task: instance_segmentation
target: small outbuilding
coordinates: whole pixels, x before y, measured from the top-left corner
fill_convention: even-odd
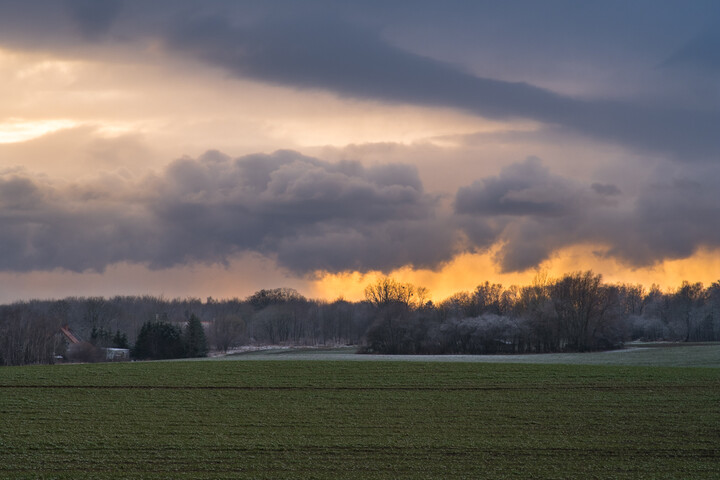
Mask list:
[[[101,349],[105,354],[105,361],[130,361],[130,349],[114,348],[103,348]]]

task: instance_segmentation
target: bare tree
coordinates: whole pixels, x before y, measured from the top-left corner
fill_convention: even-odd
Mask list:
[[[211,336],[216,349],[223,352],[227,352],[230,348],[246,341],[246,334],[247,330],[246,323],[243,318],[236,314],[227,314],[213,321],[211,329]]]
[[[12,305],[0,307],[0,365],[19,365],[39,363],[53,363],[56,355],[61,349],[61,341],[58,334],[60,326],[59,322],[28,303],[17,303]]]
[[[419,300],[423,300],[427,298],[427,290],[423,288],[419,293],[418,288],[409,283],[401,283],[390,277],[384,277],[369,285],[365,289],[365,299],[376,307],[384,307],[395,303],[402,304],[409,307],[417,306]]]
[[[701,314],[699,310],[703,303],[704,292],[702,283],[690,283],[685,280],[672,297],[672,302],[675,307],[677,317],[682,323],[684,327],[684,342],[690,341],[693,325],[695,322],[695,317]]]
[[[602,276],[589,271],[566,275],[551,286],[550,290],[558,322],[567,347],[572,350],[583,351],[599,347],[597,333],[604,328],[615,312],[615,308],[618,304],[617,289],[610,289],[602,284]]]

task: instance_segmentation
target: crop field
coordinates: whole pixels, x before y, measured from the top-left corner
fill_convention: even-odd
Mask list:
[[[121,478],[408,478],[596,478],[655,479],[720,478],[720,368],[703,368],[475,363],[303,361],[249,361],[175,362],[10,367],[0,368],[0,478],[116,479]]]

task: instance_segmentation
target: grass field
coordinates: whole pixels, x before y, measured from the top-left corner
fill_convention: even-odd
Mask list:
[[[0,368],[0,478],[413,478],[720,478],[720,368],[688,368],[402,362],[287,361],[166,362]]]
[[[720,344],[655,343],[633,344],[624,349],[598,352],[574,353],[500,355],[358,355],[355,348],[349,347],[326,349],[277,349],[273,348],[224,357],[221,359],[250,360],[335,360],[360,361],[460,362],[499,363],[565,364],[586,365],[654,366],[711,367],[720,369]]]

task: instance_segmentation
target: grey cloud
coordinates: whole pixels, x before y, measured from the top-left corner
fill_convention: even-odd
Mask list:
[[[698,69],[702,71],[711,71],[720,72],[720,24],[716,24],[699,35],[684,45],[668,57],[660,66],[667,68],[689,68]]]
[[[168,41],[172,47],[228,69],[239,75],[297,87],[330,89],[346,95],[400,102],[408,102],[468,109],[495,117],[523,116],[532,111],[541,111],[562,101],[562,97],[527,84],[506,82],[475,77],[454,66],[404,51],[385,42],[377,33],[334,19],[302,19],[290,22],[267,21],[245,28],[234,27],[224,18],[212,17],[196,21],[190,21],[175,30]]]
[[[161,188],[173,206],[181,204],[194,204],[223,207],[239,205],[256,214],[261,214],[265,220],[278,219],[289,223],[300,217],[304,222],[329,220],[348,221],[361,219],[370,223],[393,219],[425,218],[431,206],[431,200],[423,191],[414,166],[393,166],[363,167],[356,163],[332,164],[288,151],[280,151],[272,155],[253,155],[233,161],[181,160],[172,164],[167,170],[167,184]],[[381,176],[389,167],[395,172],[394,178]]]
[[[386,263],[377,259],[381,255],[387,256],[401,236],[383,235],[393,225],[403,225],[409,222],[427,220],[433,216],[434,200],[423,192],[414,167],[393,166],[394,180],[375,181],[379,172],[391,167],[365,167],[349,163],[330,164],[292,152],[280,151],[273,155],[253,155],[229,162],[181,160],[169,167],[161,201],[153,207],[157,218],[167,229],[185,237],[177,252],[155,261],[160,267],[189,251],[216,261],[238,250],[251,249],[273,256],[277,254],[282,266],[301,270],[322,268],[337,270],[355,264],[365,269],[398,267],[407,259],[400,256]],[[452,244],[436,251],[409,249],[415,263],[427,265],[436,261],[427,257],[441,252],[443,260],[447,260]],[[358,239],[374,244],[376,248],[357,248]],[[314,253],[309,252],[308,238],[315,238]],[[335,243],[330,238],[355,240]],[[328,237],[317,238],[318,232],[324,232]]]
[[[8,271],[46,270],[60,268],[77,271],[100,270],[115,262],[143,263],[159,269],[189,262],[222,263],[241,251],[255,251],[277,259],[281,265],[300,273],[318,269],[334,271],[350,268],[385,270],[407,264],[433,266],[450,259],[457,250],[456,234],[449,221],[435,218],[436,199],[424,192],[414,166],[386,165],[367,168],[352,162],[329,163],[286,150],[270,155],[254,155],[232,159],[218,152],[209,152],[198,159],[184,158],[171,163],[161,174],[142,179],[115,176],[81,184],[56,185],[10,172],[0,179],[0,269]]]
[[[648,266],[665,259],[679,259],[688,257],[702,247],[720,248],[720,225],[714,220],[720,216],[720,192],[716,187],[720,174],[720,168],[711,166],[674,172],[656,172],[647,184],[641,185],[633,198],[627,198],[613,185],[596,183],[588,185],[553,174],[535,158],[506,168],[497,177],[489,177],[458,190],[454,209],[463,220],[461,224],[472,241],[472,228],[484,229],[489,225],[494,225],[493,240],[501,245],[497,258],[504,271],[519,271],[536,266],[561,248],[582,244],[599,246],[598,251],[632,266]],[[478,248],[486,248],[487,241],[481,236]]]
[[[720,215],[720,191],[716,188],[720,172],[717,167],[697,171],[669,175],[669,178],[652,183],[644,187],[637,199],[632,217],[623,222],[621,229],[613,229],[614,234],[612,246],[607,255],[621,257],[631,264],[642,265],[650,264],[662,258],[685,258],[701,247],[715,248],[720,246],[720,225],[716,220]]]
[[[455,202],[456,213],[478,215],[503,216],[559,217],[574,213],[592,201],[587,193],[581,187],[562,177],[551,174],[537,157],[529,157],[525,162],[511,165],[503,169],[498,177],[489,177],[458,190]]]
[[[199,20],[191,20],[174,29],[167,40],[171,48],[226,69],[237,75],[300,88],[327,89],[347,96],[457,108],[490,118],[529,118],[589,136],[637,148],[672,155],[681,160],[696,159],[714,160],[720,149],[716,132],[720,130],[720,112],[611,100],[572,98],[522,82],[511,82],[475,76],[453,65],[405,51],[384,41],[378,33],[333,19],[296,19],[292,22],[266,21],[243,27],[234,26],[226,18],[210,17]]]
[[[503,272],[516,271],[523,271],[537,266],[551,255],[557,249],[563,246],[563,243],[556,242],[557,239],[548,236],[543,227],[535,222],[523,222],[510,226],[516,228],[508,228],[505,233],[505,243],[497,253],[495,259],[501,267]]]
[[[32,207],[42,200],[42,196],[35,184],[26,178],[14,176],[7,178],[0,177],[0,208],[4,211],[13,211],[24,210]]]
[[[519,271],[536,266],[558,248],[587,240],[593,234],[587,230],[592,224],[589,219],[598,209],[613,208],[615,204],[593,188],[552,173],[537,157],[530,157],[523,162],[510,165],[501,170],[498,176],[485,178],[458,190],[455,200],[455,212],[464,218],[463,227],[472,241],[477,237],[476,230],[487,231],[487,225],[493,225],[493,242],[500,241],[502,245],[497,258],[504,271]],[[478,248],[485,248],[488,242],[482,235]],[[472,226],[477,221],[480,226]]]
[[[39,180],[14,176],[0,178],[0,270],[9,271],[50,270],[58,267],[78,271],[89,269],[100,269],[109,264],[132,258],[146,240],[159,236],[147,215],[140,209],[124,205],[115,199],[105,197],[89,201],[82,193],[74,189],[60,188]],[[154,255],[145,248],[145,255]]]
[[[257,154],[233,159],[218,152],[209,152],[198,159],[186,158],[175,161],[160,173],[138,179],[128,175],[107,174],[90,181],[69,184],[57,183],[15,169],[0,174],[0,271],[19,271],[63,269],[76,271],[101,270],[116,262],[140,263],[159,269],[192,262],[225,263],[241,252],[257,252],[277,260],[278,264],[299,274],[320,270],[389,270],[407,265],[433,269],[464,251],[482,251],[499,244],[498,262],[505,271],[522,270],[536,266],[561,248],[578,244],[597,245],[600,252],[635,266],[650,265],[665,258],[684,258],[702,247],[720,247],[720,228],[714,220],[720,216],[720,192],[715,186],[720,175],[720,167],[710,166],[674,172],[658,172],[631,197],[608,184],[587,184],[557,175],[534,158],[504,168],[497,176],[487,177],[458,190],[452,214],[444,211],[435,197],[424,192],[414,167],[397,165],[367,167],[351,162],[330,163],[290,151],[279,151],[271,155]]]
[[[430,219],[403,221],[392,221],[370,228],[364,226],[338,229],[303,232],[299,237],[283,238],[275,248],[280,263],[295,271],[307,271],[318,269],[333,271],[342,270],[357,270],[361,271],[374,270],[387,271],[402,266],[411,266],[417,268],[434,268],[450,259],[457,251],[458,236],[453,224],[449,219],[428,218]]]
[[[613,196],[620,195],[622,192],[616,185],[610,184],[592,183],[591,187],[597,194],[605,196]]]
[[[72,50],[72,55],[98,55],[97,49],[83,49],[70,30],[80,28],[88,45],[101,37],[139,52],[138,46],[164,38],[169,51],[201,60],[238,76],[299,88],[324,89],[349,97],[454,108],[491,118],[527,118],[577,134],[670,156],[679,161],[698,160],[715,161],[720,151],[720,121],[716,83],[684,76],[679,79],[653,67],[674,50],[666,64],[700,63],[717,71],[717,29],[682,47],[682,43],[718,12],[717,2],[697,1],[691,6],[642,0],[598,3],[514,1],[500,4],[453,2],[449,5],[432,2],[367,2],[343,4],[319,0],[304,2],[207,1],[163,2],[67,0],[73,14],[69,21],[55,2],[38,0],[38,8],[27,8],[27,2],[11,1],[0,4],[0,43]],[[601,96],[571,96],[538,86],[532,73],[539,64],[552,71],[559,65],[573,65],[569,72],[544,84],[574,83],[574,65],[591,66],[590,71],[614,69]],[[636,86],[620,94],[630,68]],[[513,65],[506,73],[502,68],[485,72],[481,64]],[[403,39],[402,31],[422,32],[414,42]],[[459,35],[440,48],[446,36],[456,28]],[[439,21],[436,29],[423,28],[433,18]],[[475,50],[486,51],[486,57],[472,57]],[[593,78],[580,78],[580,83],[591,83]],[[102,35],[112,30],[112,39]]]
[[[72,18],[81,34],[89,40],[95,40],[106,33],[119,13],[122,7],[122,0],[65,0],[65,4]]]

